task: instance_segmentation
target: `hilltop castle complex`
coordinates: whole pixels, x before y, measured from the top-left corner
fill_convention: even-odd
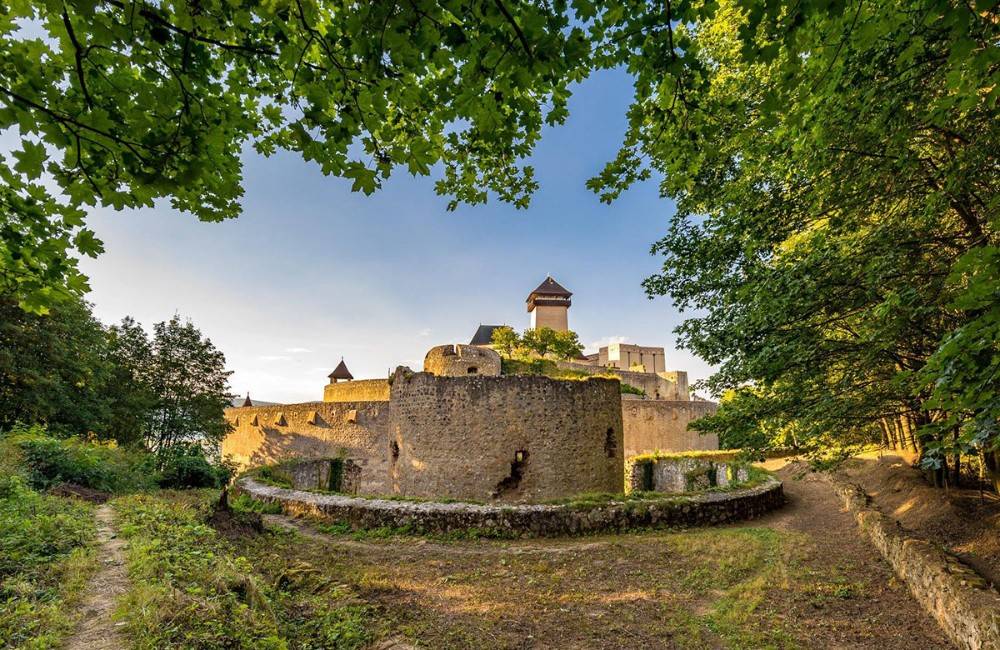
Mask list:
[[[493,330],[500,326],[481,325],[468,344],[450,344],[433,347],[426,355],[421,373],[400,366],[389,378],[355,380],[343,360],[330,375],[321,402],[234,408],[226,410],[233,429],[223,442],[222,453],[245,468],[293,458],[340,458],[344,473],[339,488],[346,492],[509,502],[536,502],[588,492],[621,492],[625,458],[644,453],[718,448],[717,438],[688,431],[689,422],[715,410],[715,403],[690,398],[686,371],[666,370],[664,348],[617,344],[601,348],[596,354],[555,364],[578,380],[555,379],[547,376],[504,374],[501,356],[491,348]],[[526,299],[532,327],[567,331],[571,293],[549,276]]]

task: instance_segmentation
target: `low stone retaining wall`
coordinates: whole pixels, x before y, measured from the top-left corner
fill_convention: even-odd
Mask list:
[[[928,541],[908,536],[897,521],[886,515],[870,504],[870,498],[859,485],[840,482],[831,478],[835,490],[841,497],[861,528],[903,581],[907,584],[914,597],[931,615],[954,643],[960,648],[972,650],[1000,649],[1000,594],[990,588],[978,574]]]
[[[728,492],[712,492],[687,496],[673,496],[662,499],[615,502],[593,506],[572,505],[481,505],[465,503],[414,502],[313,493],[264,485],[248,476],[236,481],[233,489],[265,502],[280,504],[285,515],[312,516],[350,524],[354,529],[403,528],[419,533],[471,532],[484,536],[520,537],[525,536],[557,536],[652,527],[681,527],[719,524],[758,517],[784,504],[782,483],[772,478],[758,487]]]

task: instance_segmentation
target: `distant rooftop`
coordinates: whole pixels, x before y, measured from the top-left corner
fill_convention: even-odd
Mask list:
[[[527,301],[531,300],[532,296],[552,296],[569,297],[573,294],[562,286],[550,276],[547,276],[545,280],[533,291],[529,295]]]
[[[343,359],[342,359],[335,369],[327,376],[332,380],[337,380],[341,379],[348,380],[353,380],[353,375],[349,371]]]
[[[502,325],[480,325],[476,331],[470,342],[470,345],[484,346],[492,344],[492,335],[495,330],[504,326]]]

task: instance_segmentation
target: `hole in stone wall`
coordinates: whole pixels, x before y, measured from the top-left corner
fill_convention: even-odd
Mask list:
[[[478,374],[478,368],[474,366],[467,368],[467,374]]]
[[[400,449],[397,441],[393,440],[390,444],[391,459],[393,463],[397,462],[400,454]]]
[[[642,464],[641,491],[652,491],[654,488],[654,480],[653,471],[654,467],[652,462],[647,461]]]
[[[617,443],[615,437],[615,433],[613,428],[607,428],[604,445],[604,450],[608,458],[614,458],[617,450]]]
[[[515,490],[519,485],[523,477],[524,468],[528,457],[528,452],[525,450],[519,450],[515,452],[514,460],[511,463],[510,475],[506,477],[497,484],[491,496],[497,498],[508,492]]]

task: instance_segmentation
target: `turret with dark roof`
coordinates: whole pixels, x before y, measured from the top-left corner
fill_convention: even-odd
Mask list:
[[[349,371],[342,357],[340,362],[334,370],[328,376],[330,380],[330,383],[335,383],[339,380],[346,380],[348,381],[353,380],[353,376]]]
[[[248,392],[245,401],[244,399],[243,407],[252,407],[253,405]]]
[[[545,280],[533,291],[529,295],[527,299],[527,311],[530,312],[537,306],[556,306],[568,308],[571,304],[570,298],[573,294],[562,286],[550,276],[547,276]]]

